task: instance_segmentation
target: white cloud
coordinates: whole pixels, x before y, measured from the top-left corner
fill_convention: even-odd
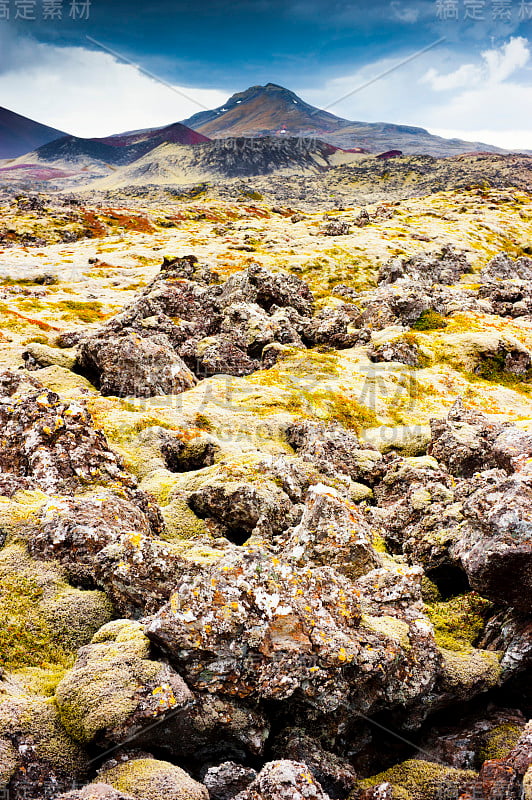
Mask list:
[[[458,69],[446,74],[440,73],[434,68],[429,69],[421,79],[421,83],[427,83],[436,91],[446,91],[462,87],[471,87],[482,83],[497,84],[504,82],[516,72],[526,66],[531,57],[528,41],[522,37],[513,37],[500,48],[487,50],[481,53],[482,64],[478,65],[468,64],[461,65]]]
[[[512,37],[499,48],[493,48],[479,52],[476,60],[472,55],[463,63],[456,63],[456,55],[445,48],[435,49],[402,66],[399,59],[386,59],[366,65],[354,73],[331,80],[319,90],[302,92],[304,99],[322,107],[330,106],[331,112],[349,119],[373,122],[383,121],[421,126],[439,135],[487,143],[510,149],[532,149],[532,83],[519,72],[529,70],[531,43],[523,37]],[[380,75],[384,76],[366,86],[367,82]],[[334,101],[349,94],[339,104]]]
[[[3,35],[0,39],[0,98],[4,107],[75,135],[91,137],[108,135],[122,131],[171,124],[206,108],[216,107],[227,99],[226,92],[177,86],[176,91],[143,74],[134,66],[122,63],[108,53],[81,47],[60,47],[33,41],[26,37],[10,38],[8,44]],[[177,92],[182,92],[199,102],[188,100]]]
[[[431,88],[438,91],[450,90],[477,84],[483,73],[479,67],[471,64],[464,64],[454,71],[447,74],[440,74],[433,68],[429,69],[422,78],[420,82],[429,84]]]
[[[404,6],[397,0],[392,0],[390,6],[396,18],[400,21],[407,24],[413,24],[418,21],[420,14],[420,9],[413,6]]]

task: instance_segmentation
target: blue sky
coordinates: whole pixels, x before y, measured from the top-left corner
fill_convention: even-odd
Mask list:
[[[233,92],[270,81],[286,86],[316,105],[326,106],[384,72],[388,74],[329,109],[350,119],[417,124],[443,134],[488,141],[505,146],[532,149],[532,3],[525,0],[373,0],[369,2],[343,2],[316,0],[281,0],[177,2],[139,2],[92,0],[87,19],[70,19],[72,0],[8,0],[11,19],[0,19],[0,104],[78,135],[103,135],[121,130],[167,124],[223,102]],[[44,20],[44,4],[54,2],[62,9],[63,19]],[[17,3],[33,4],[32,19],[15,19]],[[401,63],[444,36],[443,42],[405,64]],[[130,61],[162,79],[162,85],[136,68]],[[76,14],[84,17],[83,0],[77,0]],[[101,41],[103,49],[86,37]]]

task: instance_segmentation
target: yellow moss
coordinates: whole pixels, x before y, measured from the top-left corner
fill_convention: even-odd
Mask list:
[[[60,570],[50,564],[31,558],[22,545],[11,545],[0,551],[0,666],[10,671],[22,668],[35,668],[54,671],[71,665],[73,653],[81,646],[89,642],[96,630],[112,617],[112,609],[103,592],[73,589],[67,585]],[[38,679],[42,679],[42,673],[33,673]],[[26,671],[26,678],[32,674]]]
[[[485,760],[505,758],[508,754],[516,745],[523,731],[522,727],[510,723],[506,723],[493,728],[486,736],[482,747],[477,755],[478,766],[480,767]]]
[[[447,650],[440,648],[444,678],[443,683],[448,690],[461,692],[469,690],[479,691],[480,686],[484,690],[495,687],[499,684],[501,670],[500,663],[501,653],[472,649],[465,652],[459,652]]]
[[[162,514],[165,522],[166,530],[162,537],[164,540],[181,539],[193,539],[205,536],[211,536],[205,521],[197,517],[182,498],[174,498],[171,502],[161,508]]]
[[[384,772],[359,782],[360,789],[366,789],[388,781],[393,787],[393,797],[408,800],[438,800],[443,796],[459,795],[474,783],[477,776],[473,771],[456,769],[428,761],[411,759],[395,766]]]
[[[455,651],[464,651],[472,648],[479,636],[484,626],[487,612],[491,609],[492,604],[475,593],[468,593],[443,602],[433,602],[427,606],[426,613],[434,627],[434,634],[437,645],[445,649]]]
[[[411,646],[409,638],[409,627],[407,623],[397,618],[386,615],[379,616],[363,615],[362,620],[362,624],[367,626],[372,630],[396,641],[407,651]]]
[[[381,553],[386,553],[388,552],[385,540],[380,534],[374,532],[372,536],[372,545],[375,551]]]
[[[49,764],[51,768],[75,775],[81,773],[87,766],[87,758],[83,752],[67,735],[61,724],[57,710],[53,699],[22,694],[19,687],[9,687],[0,697],[0,737],[10,738],[15,735],[25,741],[31,741],[36,760],[41,759]]]
[[[109,784],[123,793],[147,800],[207,800],[208,794],[204,786],[196,782],[182,769],[169,763],[150,758],[139,758],[102,771],[99,776],[99,780]]]

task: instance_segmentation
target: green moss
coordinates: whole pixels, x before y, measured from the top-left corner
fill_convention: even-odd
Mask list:
[[[428,604],[432,605],[441,603],[441,595],[436,585],[424,574],[421,581],[421,589],[423,601]]]
[[[74,318],[82,321],[88,323],[99,321],[105,319],[106,315],[102,310],[102,303],[98,301],[94,301],[90,302],[86,301],[64,300],[56,303],[52,306],[56,309],[63,312],[62,317],[67,320]]]
[[[422,312],[422,313],[416,321],[411,326],[413,330],[422,331],[427,331],[441,329],[446,327],[447,323],[443,315],[431,309]]]
[[[107,729],[121,725],[134,713],[140,702],[139,690],[151,681],[154,685],[162,666],[157,662],[148,660],[149,642],[144,635],[140,623],[126,620],[118,620],[108,624],[94,636],[91,645],[85,648],[83,655],[57,686],[56,701],[64,727],[73,738],[82,743],[89,743]]]
[[[439,800],[443,797],[457,797],[474,783],[477,777],[476,773],[466,770],[459,770],[436,763],[421,760],[411,759],[395,766],[384,772],[359,782],[360,789],[367,789],[388,781],[393,787],[393,797],[403,800]]]
[[[68,657],[64,649],[55,645],[53,629],[39,609],[40,602],[43,596],[43,589],[33,580],[25,575],[10,574],[0,577],[0,666],[7,669],[15,669],[22,666],[37,666],[45,662],[64,662]]]
[[[21,694],[20,687],[15,687],[11,693],[9,688],[0,698],[0,739],[19,739],[26,742],[31,742],[34,755],[36,761],[43,760],[53,769],[59,770],[75,776],[81,776],[87,769],[87,758],[80,748],[68,737],[63,728],[53,699]]]
[[[521,727],[507,723],[493,728],[487,735],[483,745],[477,754],[477,765],[479,769],[485,760],[505,758],[508,754],[516,745],[523,731]]]
[[[527,393],[532,391],[532,369],[527,370],[524,374],[517,375],[508,372],[505,368],[505,354],[497,354],[483,357],[473,373],[467,373],[469,379],[473,381],[480,378],[489,382],[502,385],[514,389],[523,391]]]
[[[42,670],[53,671],[71,666],[73,654],[81,646],[88,643],[97,629],[112,617],[112,608],[104,594],[98,591],[82,591],[68,586],[64,581],[60,572],[53,566],[30,558],[21,545],[12,545],[3,549],[0,555],[0,666],[9,671],[32,668],[42,671],[33,674],[41,682],[43,678]],[[31,673],[26,671],[26,678],[31,678]]]
[[[473,648],[484,627],[487,614],[493,606],[489,601],[472,592],[444,602],[434,602],[426,606],[426,613],[434,627],[434,636],[438,646],[453,651],[461,651]]]

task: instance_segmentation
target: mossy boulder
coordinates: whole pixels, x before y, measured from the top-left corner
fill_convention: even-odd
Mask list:
[[[35,342],[30,342],[26,346],[22,355],[28,366],[35,369],[56,365],[68,370],[72,370],[74,366],[76,358],[76,353],[75,349],[62,349]]]
[[[169,710],[176,710],[190,701],[192,696],[183,681],[169,666],[150,659],[150,644],[139,623],[126,620],[116,620],[105,625],[94,637],[90,645],[80,649],[75,665],[58,685],[55,697],[64,727],[74,739],[83,743],[97,742],[104,743],[119,741],[127,737],[130,732],[165,714]]]
[[[391,786],[393,793],[385,796],[390,796],[397,800],[439,800],[443,797],[458,796],[472,787],[477,777],[475,772],[467,770],[454,769],[438,763],[416,759],[410,759],[395,766],[384,772],[359,782],[359,789],[364,792],[361,796],[369,799],[380,795],[371,793],[372,789],[386,783]]]
[[[112,608],[104,594],[98,591],[86,591],[75,589],[68,585],[61,570],[53,565],[30,557],[23,545],[11,545],[0,551],[0,665],[8,670],[27,668],[69,666],[76,650],[90,641],[96,630],[112,618]]]
[[[501,680],[500,653],[475,649],[459,652],[447,650],[441,648],[443,674],[440,687],[445,691],[465,700],[473,695],[497,686]]]
[[[99,778],[121,792],[131,795],[138,800],[208,800],[209,796],[206,787],[194,780],[182,769],[167,762],[149,758],[139,758],[117,765],[102,769],[99,774]]]
[[[7,740],[0,739],[0,788],[4,788],[8,785],[9,781],[15,773],[19,763],[18,753],[11,742]]]
[[[59,791],[68,788],[75,781],[84,779],[88,771],[88,759],[80,747],[69,738],[62,725],[53,699],[25,693],[14,680],[0,684],[0,788],[9,787],[15,796],[22,790],[39,796],[39,787],[44,781],[54,782]]]

